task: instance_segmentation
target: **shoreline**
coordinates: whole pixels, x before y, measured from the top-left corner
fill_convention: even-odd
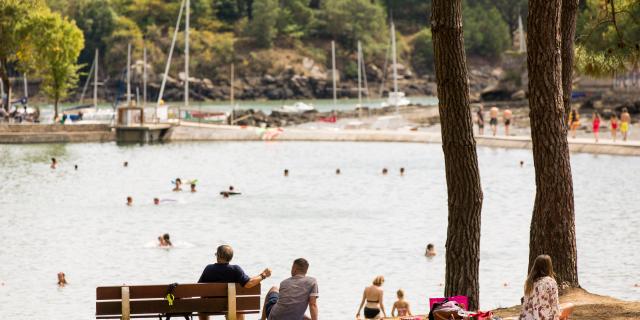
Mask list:
[[[411,143],[441,143],[440,133],[434,132],[401,130],[337,129],[326,128],[322,129],[283,128],[266,130],[262,128],[204,124],[184,122],[172,127],[165,138],[165,142],[208,141],[268,141],[345,142],[388,142]],[[77,142],[116,142],[115,132],[109,125],[101,124],[55,125],[17,125],[1,124],[0,129],[0,144],[64,143]],[[583,153],[632,156],[640,156],[640,141],[615,142],[605,141],[594,143],[593,139],[583,138],[569,139],[570,152],[575,153]],[[476,145],[495,148],[528,149],[532,148],[531,138],[526,136],[476,136]],[[274,135],[269,139],[265,139],[265,131]]]

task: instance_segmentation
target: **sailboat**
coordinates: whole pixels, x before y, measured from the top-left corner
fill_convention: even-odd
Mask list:
[[[405,93],[398,90],[398,86],[397,81],[398,77],[397,72],[397,49],[396,40],[395,27],[393,22],[391,22],[391,40],[392,44],[393,80],[394,88],[393,92],[390,92],[387,101],[382,103],[382,107],[391,106],[395,106],[397,114],[399,106],[405,106],[410,104],[410,100],[405,97]]]

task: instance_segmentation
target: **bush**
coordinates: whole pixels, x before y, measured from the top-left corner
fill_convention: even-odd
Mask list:
[[[413,69],[420,75],[431,73],[434,69],[434,55],[432,38],[431,29],[425,28],[418,33],[412,42],[412,48],[411,61]]]
[[[279,9],[277,0],[255,0],[252,8],[253,18],[250,22],[249,29],[249,34],[255,41],[258,46],[265,48],[271,47],[277,34],[276,24],[278,19]]]
[[[510,45],[510,36],[509,27],[498,10],[494,7],[487,9],[480,5],[470,6],[465,2],[463,10],[463,21],[465,46],[467,54],[480,56],[490,58],[498,58]]]

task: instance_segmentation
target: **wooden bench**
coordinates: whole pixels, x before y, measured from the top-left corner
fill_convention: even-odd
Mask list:
[[[236,320],[236,314],[260,313],[260,285],[249,289],[244,288],[237,284],[213,283],[209,284],[179,284],[172,293],[175,297],[173,305],[169,306],[169,301],[165,299],[169,285],[152,285],[96,287],[96,319],[120,319],[127,320],[133,318],[156,318],[167,313],[174,314],[171,319],[183,319],[183,314],[195,315],[199,313],[205,313],[213,315],[228,315],[228,320]]]

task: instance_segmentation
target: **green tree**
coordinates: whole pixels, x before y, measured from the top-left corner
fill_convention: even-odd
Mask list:
[[[368,0],[326,0],[322,2],[322,21],[317,25],[325,31],[319,33],[325,33],[333,38],[351,51],[355,51],[357,43],[357,41],[361,41],[364,47],[366,56],[378,55],[380,53],[371,51],[383,51],[389,41],[389,33],[383,8],[379,5]]]
[[[466,2],[463,8],[464,30],[465,46],[468,54],[472,54],[490,58],[498,58],[509,46],[511,37],[508,26],[496,8],[492,7],[488,9],[480,5],[470,5]]]
[[[72,6],[69,11],[69,17],[75,21],[79,29],[83,31],[85,42],[85,48],[81,53],[79,61],[82,64],[90,65],[94,58],[94,53],[97,48],[103,58],[109,46],[105,41],[112,34],[116,27],[116,23],[117,15],[109,0],[78,0],[68,5]]]
[[[277,30],[276,26],[279,12],[279,9],[277,0],[255,0],[253,3],[253,18],[249,26],[249,33],[255,41],[258,46],[268,48],[272,46],[273,42],[277,35]]]
[[[280,0],[280,7],[278,12],[277,27],[279,36],[280,35],[292,38],[300,38],[308,33],[309,27],[314,24],[314,18],[313,11],[308,6],[308,1],[304,0]]]
[[[414,69],[417,73],[422,75],[434,71],[434,56],[432,38],[431,30],[427,28],[423,28],[415,37],[412,42],[413,49],[411,62]]]
[[[108,44],[108,48],[105,54],[104,63],[109,66],[107,71],[112,76],[120,76],[125,68],[127,57],[127,47],[130,42],[132,46],[132,55],[141,56],[144,44],[143,35],[135,22],[123,16],[117,16],[115,28],[111,35],[104,40]]]
[[[11,87],[9,77],[9,71],[11,67],[21,63],[24,68],[28,67],[30,55],[29,52],[33,47],[30,43],[25,41],[29,31],[29,25],[35,13],[45,8],[42,2],[37,0],[0,0],[0,77],[7,95],[7,101],[11,101]],[[3,106],[8,110],[9,104]]]
[[[78,57],[84,45],[84,40],[82,32],[76,25],[59,14],[46,11],[38,14],[38,18],[31,21],[29,39],[36,47],[35,56],[37,60],[37,66],[43,81],[42,90],[54,101],[54,120],[58,115],[58,105],[61,99],[65,98],[70,90],[76,86],[78,79],[78,71],[80,67],[77,63]]]

